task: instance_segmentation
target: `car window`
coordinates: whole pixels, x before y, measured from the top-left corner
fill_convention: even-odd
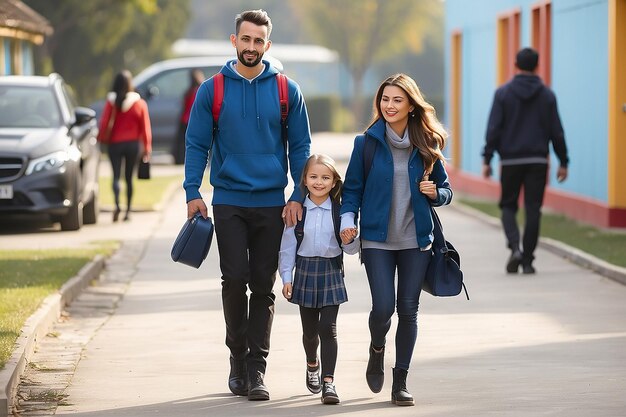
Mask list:
[[[188,88],[190,84],[190,73],[194,68],[180,68],[161,73],[151,79],[144,85],[138,88],[139,93],[145,97],[149,96],[167,99],[181,99]],[[220,67],[204,67],[200,68],[205,75],[205,79],[210,77],[219,71]]]
[[[76,107],[78,106],[76,98],[73,90],[72,87],[67,84],[63,83],[65,84],[62,84],[62,92],[65,97],[71,113],[72,115],[74,112]]]
[[[52,90],[46,87],[31,87],[11,85],[0,86],[0,127],[9,127],[22,128],[26,127],[33,128],[41,127],[42,128],[55,127],[60,125],[60,117],[59,108],[55,100]]]
[[[152,96],[157,96],[161,98],[170,98],[180,99],[183,95],[189,83],[189,73],[187,69],[177,69],[160,74],[149,81],[147,87],[148,92]]]

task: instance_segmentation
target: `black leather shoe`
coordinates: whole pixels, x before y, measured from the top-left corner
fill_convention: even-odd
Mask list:
[[[521,251],[517,250],[513,251],[508,260],[506,266],[506,271],[509,273],[517,273],[523,257]]]
[[[248,400],[253,401],[262,401],[270,399],[269,392],[263,381],[264,375],[261,371],[254,371],[249,377],[250,380],[249,384],[248,395]]]
[[[235,359],[231,354],[230,359],[230,371],[228,383],[229,388],[232,393],[236,395],[244,396],[248,395],[248,376],[246,363],[245,356],[240,359]]]
[[[366,379],[369,387],[372,392],[377,393],[381,391],[384,383],[384,355],[385,347],[383,346],[379,352],[375,351],[372,344],[370,345],[369,352],[369,359],[366,372]]]
[[[322,388],[320,381],[320,371],[319,360],[316,366],[312,367],[307,364],[306,377],[306,385],[308,390],[312,393],[316,394],[321,392]]]
[[[536,272],[535,268],[531,265],[533,264],[523,264],[522,266],[522,270],[523,274],[535,274]]]
[[[338,404],[340,401],[333,383],[324,381],[326,382],[323,383],[321,400],[323,404]]]

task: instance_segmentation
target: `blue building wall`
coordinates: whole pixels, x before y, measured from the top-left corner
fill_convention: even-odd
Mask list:
[[[552,0],[552,88],[557,96],[560,113],[565,131],[571,163],[569,180],[561,185],[551,179],[551,187],[603,202],[607,202],[607,159],[608,137],[607,115],[608,95],[608,0]],[[516,9],[520,10],[520,43],[522,47],[531,45],[531,26],[532,6],[537,4],[537,0],[478,0],[474,1],[456,0],[446,0],[446,97],[449,97],[450,63],[450,41],[453,30],[460,30],[462,34],[462,73],[461,114],[462,158],[460,166],[464,172],[480,175],[482,163],[481,151],[484,144],[485,129],[494,93],[497,86],[497,20],[499,15]],[[554,179],[557,162],[553,155],[550,178]],[[450,115],[450,109],[446,107],[446,115]]]
[[[608,125],[607,121],[608,103],[608,1],[586,0],[553,1],[552,64],[553,81],[552,87],[557,95],[561,117],[565,130],[572,163],[569,180],[561,188],[605,202],[608,200],[608,162],[607,158],[608,142]]]

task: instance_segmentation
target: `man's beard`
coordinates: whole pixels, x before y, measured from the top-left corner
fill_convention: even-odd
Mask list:
[[[245,60],[244,53],[246,52],[250,52],[248,51],[243,51],[238,54],[238,58],[239,62],[243,65],[247,67],[254,67],[260,63],[263,57],[263,54],[258,54],[257,52],[257,57],[254,61],[250,62]]]

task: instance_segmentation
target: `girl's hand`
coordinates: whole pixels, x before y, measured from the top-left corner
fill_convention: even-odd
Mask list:
[[[343,244],[348,244],[350,243],[356,238],[357,234],[357,228],[345,228],[347,229],[343,229],[340,233],[340,236]]]
[[[292,296],[292,283],[287,283],[283,285],[282,293],[284,297],[288,300],[290,300]]]
[[[421,182],[419,184],[419,190],[428,197],[432,200],[435,200],[437,197],[437,190],[436,186],[434,182],[428,180],[429,175],[427,173],[423,178]]]

